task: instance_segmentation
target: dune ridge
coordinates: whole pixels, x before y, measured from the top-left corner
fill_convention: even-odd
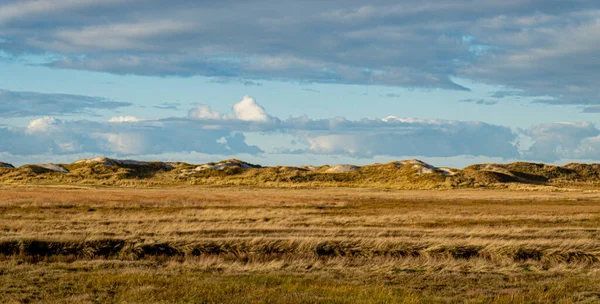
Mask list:
[[[462,169],[437,167],[416,159],[395,161],[383,164],[375,164],[360,166],[348,164],[313,166],[264,166],[249,163],[236,159],[232,159],[202,164],[191,164],[183,162],[171,162],[127,160],[100,157],[89,159],[82,159],[69,164],[60,164],[48,163],[23,165],[17,168],[7,163],[0,162],[0,184],[75,184],[123,186],[198,185],[231,185],[268,186],[363,187],[373,187],[407,189],[438,189],[523,186],[528,187],[551,187],[592,188],[600,187],[600,164],[571,163],[561,166],[528,162],[517,162],[506,164],[475,164]]]

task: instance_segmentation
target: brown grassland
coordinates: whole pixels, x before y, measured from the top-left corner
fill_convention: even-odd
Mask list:
[[[4,303],[143,303],[166,302],[221,303],[594,303],[600,302],[600,191],[528,191],[492,189],[432,190],[399,190],[360,188],[271,188],[196,186],[144,189],[83,187],[0,186],[0,300]]]

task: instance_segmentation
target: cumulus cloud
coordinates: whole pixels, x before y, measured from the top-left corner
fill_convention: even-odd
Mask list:
[[[102,150],[107,152],[125,155],[131,155],[148,153],[148,139],[144,134],[129,132],[127,133],[93,133],[90,138],[100,139],[100,147]]]
[[[245,153],[256,154],[265,152],[261,147],[246,143],[246,134],[258,133],[294,139],[296,150],[292,152],[326,155],[345,155],[353,157],[401,156],[450,156],[465,155],[512,158],[519,156],[515,144],[516,135],[509,128],[478,122],[400,118],[392,116],[382,119],[349,120],[342,117],[315,120],[305,116],[282,120],[268,115],[264,108],[252,97],[244,96],[241,101],[233,105],[231,114],[220,114],[202,104],[189,111],[188,117],[178,117],[148,120],[130,116],[113,117],[108,122],[96,122],[85,120],[65,120],[49,117],[32,120],[26,128],[10,127],[0,128],[0,151],[14,155],[24,155],[44,153],[59,155],[74,153],[93,153],[127,155],[138,155],[191,152],[224,155]]]
[[[468,156],[501,159],[524,159],[549,162],[577,159],[600,160],[600,131],[594,124],[587,122],[561,122],[536,125],[524,130],[513,130],[507,127],[476,121],[465,121],[407,118],[392,116],[379,119],[367,119],[351,120],[341,117],[325,119],[312,119],[306,116],[290,118],[283,120],[270,116],[262,106],[252,97],[244,96],[240,102],[233,105],[232,112],[223,114],[214,111],[204,104],[190,110],[188,116],[149,120],[132,116],[113,117],[108,121],[70,120],[48,117],[33,119],[23,127],[0,125],[0,153],[15,155],[64,155],[101,154],[133,156],[142,155],[159,155],[167,153],[199,153],[207,155],[238,155],[242,154],[259,155],[265,153],[334,156],[370,159],[381,157],[424,157],[428,158]],[[266,151],[260,144],[254,145],[246,140],[252,134],[271,138],[270,150]],[[278,137],[293,141],[293,146],[289,150],[277,142]],[[525,147],[518,143],[523,137],[528,138],[532,145]]]
[[[48,116],[60,115],[81,114],[92,115],[94,110],[107,109],[111,110],[114,109],[131,106],[131,103],[114,101],[104,98],[78,95],[28,92],[23,92],[4,90],[0,90],[0,117],[22,117],[43,115]]]
[[[257,103],[255,99],[246,95],[240,102],[236,103],[233,107],[234,114],[237,119],[245,121],[264,122],[268,121],[269,117],[266,113],[263,107]]]
[[[524,131],[524,134],[530,137],[533,141],[532,146],[524,153],[524,157],[531,159],[551,162],[562,159],[600,159],[600,131],[592,123],[586,122],[575,123],[569,122],[559,122],[533,126]]]
[[[189,117],[195,119],[221,119],[222,115],[218,112],[217,111],[213,111],[210,106],[206,105],[197,105],[197,106],[189,111],[188,116]]]
[[[261,153],[261,149],[255,146],[245,144],[244,135],[230,129],[213,129],[200,122],[187,119],[165,120],[146,120],[130,121],[126,123],[102,122],[96,122],[85,120],[62,120],[48,117],[31,121],[27,128],[11,127],[0,128],[0,151],[16,155],[29,155],[44,154],[60,155],[76,153],[88,153],[122,155],[158,154],[176,152],[196,152],[210,154],[230,155],[236,153]]]
[[[217,120],[221,119],[232,120],[230,119],[248,122],[267,122],[272,120],[273,118],[268,115],[263,107],[253,98],[247,95],[242,98],[242,100],[234,104],[232,108],[233,113],[230,115],[226,115],[222,114],[217,111],[213,111],[210,106],[201,104],[192,109],[188,113],[188,117],[194,119],[206,119]]]
[[[445,157],[460,155],[485,156],[492,157],[518,158],[519,156],[515,142],[516,134],[509,128],[478,122],[450,121],[446,120],[426,120],[389,117],[381,120],[363,120],[354,122],[346,121],[330,121],[330,130],[325,134],[307,135],[306,139],[310,145],[308,151],[315,153],[330,154],[345,154],[360,157],[371,157],[379,155],[389,155],[406,156],[411,155]]]
[[[44,117],[38,119],[32,120],[29,124],[25,132],[28,134],[43,133],[51,133],[60,130],[58,126],[61,122],[52,117]]]

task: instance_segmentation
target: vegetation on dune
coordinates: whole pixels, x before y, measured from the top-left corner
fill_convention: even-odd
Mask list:
[[[558,166],[535,163],[518,162],[507,164],[486,164],[472,165],[463,169],[438,168],[417,160],[400,161],[359,167],[350,165],[325,166],[317,167],[308,166],[302,167],[280,166],[264,167],[234,159],[198,165],[184,163],[144,162],[103,158],[79,161],[71,164],[53,164],[25,165],[18,168],[0,167],[0,183],[9,184],[58,184],[63,183],[89,185],[134,186],[203,185],[233,185],[291,187],[374,187],[404,189],[440,189],[486,187],[506,187],[510,185],[537,186],[593,187],[600,183],[600,165],[572,163],[564,166]]]

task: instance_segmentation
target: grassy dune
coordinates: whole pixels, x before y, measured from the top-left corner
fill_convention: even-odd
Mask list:
[[[507,164],[480,164],[467,167],[463,169],[439,168],[417,160],[408,160],[362,166],[347,165],[290,167],[286,166],[263,167],[234,159],[197,165],[178,162],[145,162],[102,158],[86,159],[69,164],[48,164],[26,165],[17,168],[0,166],[0,184],[9,185],[60,185],[142,187],[225,186],[282,187],[288,188],[341,187],[396,189],[412,190],[421,189],[509,188],[514,189],[598,189],[600,185],[600,165],[575,163],[559,166],[536,163],[518,162]]]
[[[433,303],[461,302],[486,303],[533,302],[592,303],[600,300],[600,192],[556,192],[491,190],[407,191],[342,188],[316,189],[223,188],[207,187],[156,189],[37,188],[0,188],[0,298],[6,302],[90,303],[109,302],[145,302],[316,303]]]

